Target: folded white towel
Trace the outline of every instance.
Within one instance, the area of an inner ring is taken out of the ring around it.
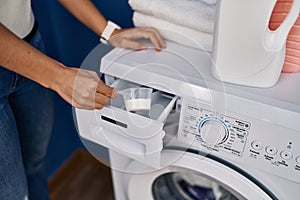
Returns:
[[[209,33],[213,33],[214,24],[215,18],[215,8],[216,0],[129,0],[129,4],[133,10],[161,19],[172,22],[172,23],[185,26],[190,28]]]
[[[134,12],[133,17],[133,21],[135,26],[148,26],[157,28],[160,33],[164,38],[164,39],[168,40],[191,47],[200,49],[202,50],[211,52],[212,50],[213,34],[211,34],[203,32],[172,23],[171,22],[156,18],[152,16],[146,15],[142,13],[136,12]]]

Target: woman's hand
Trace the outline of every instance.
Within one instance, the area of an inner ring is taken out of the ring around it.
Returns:
[[[146,49],[146,47],[143,43],[136,41],[139,39],[149,39],[157,51],[160,51],[161,49],[166,47],[166,45],[162,37],[159,33],[155,28],[145,27],[136,27],[138,28],[122,29],[115,29],[113,33],[109,40],[111,45],[117,47],[125,48],[129,48],[135,50],[139,50]]]
[[[97,74],[93,71],[83,69],[68,67],[64,67],[62,74],[63,74],[63,77],[59,78],[56,85],[53,89],[65,100],[73,106],[77,108],[86,109],[102,109],[104,105],[105,105],[109,102],[110,98],[116,98],[116,93],[114,89],[104,84],[99,78]]]

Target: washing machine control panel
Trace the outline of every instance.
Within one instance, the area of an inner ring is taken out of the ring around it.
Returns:
[[[191,141],[196,142],[198,146],[209,150],[227,152],[234,155],[242,156],[245,146],[246,141],[250,130],[251,124],[246,121],[208,110],[192,104],[187,104],[182,108],[184,109],[181,115],[181,120],[179,129],[178,136],[182,141],[186,140],[186,142]]]
[[[188,99],[182,102],[180,120],[177,135],[178,140],[184,144],[188,148],[196,149],[202,152],[206,152],[239,165],[250,166],[284,178],[292,180],[300,184],[300,131],[294,127],[289,127],[283,126],[270,120],[270,118],[262,119],[258,116],[251,116],[247,113],[239,112],[238,107],[233,110],[229,110],[216,112],[207,104]],[[298,123],[299,118],[293,118],[289,117],[293,112],[285,114],[286,118]]]

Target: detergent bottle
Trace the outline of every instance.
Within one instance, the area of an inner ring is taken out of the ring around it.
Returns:
[[[282,72],[287,73],[293,73],[300,72],[300,15],[298,15],[298,17],[294,25],[290,31],[287,38],[286,45],[286,50],[285,59],[283,67]],[[277,2],[273,10],[273,12],[270,20],[269,27],[272,30],[276,30],[284,20],[289,12],[292,4],[294,0],[277,0]]]
[[[217,0],[217,12],[213,45],[212,60],[212,75],[217,79],[222,81],[241,85],[257,87],[270,87],[276,84],[278,80],[284,63],[286,47],[285,49],[286,40],[290,30],[293,26],[299,14],[300,6],[300,0],[294,0],[289,12],[284,20],[276,30],[270,30],[269,23],[276,1],[277,0]]]

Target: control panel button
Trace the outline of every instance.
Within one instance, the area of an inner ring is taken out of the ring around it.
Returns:
[[[300,156],[297,156],[299,157],[295,157],[297,158],[295,159],[298,165],[299,163],[300,165]]]
[[[272,145],[268,146],[267,146],[265,150],[268,154],[273,155],[275,155],[277,152],[278,151],[276,147]]]
[[[280,154],[281,158],[286,160],[290,160],[293,156],[293,154],[289,151],[282,151]]]
[[[261,142],[257,141],[253,141],[251,144],[252,148],[256,150],[261,150],[263,146]]]

